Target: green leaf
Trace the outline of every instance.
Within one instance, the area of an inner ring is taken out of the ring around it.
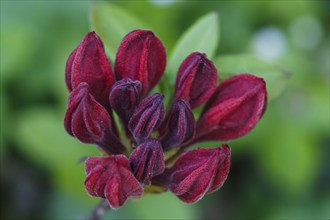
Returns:
[[[118,7],[108,3],[104,2],[96,2],[92,5],[92,9],[90,19],[91,29],[95,30],[98,35],[102,38],[106,50],[112,60],[114,59],[118,47],[120,43],[124,36],[133,30],[138,29],[149,29],[145,24],[136,17],[128,13],[122,9]]]
[[[220,78],[222,80],[237,74],[244,73],[249,73],[263,78],[266,82],[268,96],[269,100],[271,100],[278,96],[284,88],[291,74],[288,71],[277,65],[266,62],[259,59],[251,55],[225,55],[215,58],[215,65],[217,66]]]
[[[174,84],[177,71],[180,65],[185,58],[191,53],[196,51],[204,53],[211,59],[215,54],[216,50],[218,46],[220,30],[219,32],[219,21],[218,14],[214,12],[211,12],[200,19],[189,28],[182,36],[178,41],[176,45],[173,50],[172,54],[169,61],[167,72],[169,80],[172,84]]]

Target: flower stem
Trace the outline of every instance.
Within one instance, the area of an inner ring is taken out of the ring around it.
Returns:
[[[109,210],[110,210],[110,207],[107,201],[108,200],[102,199],[101,201],[95,208],[91,214],[88,218],[88,220],[100,220],[103,215]]]

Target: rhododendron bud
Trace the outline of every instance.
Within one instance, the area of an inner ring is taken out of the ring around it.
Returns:
[[[163,152],[162,147],[159,141],[152,139],[141,144],[134,150],[129,159],[133,172],[135,176],[139,181],[145,185],[151,185],[151,178],[155,176],[159,175],[164,172],[165,166],[164,156]]]
[[[206,55],[198,52],[194,52],[187,57],[183,62],[179,68],[175,86],[175,99],[183,99],[187,100],[190,104],[192,109],[197,107],[207,101],[207,100],[212,94],[216,88],[217,81],[218,75],[217,70],[212,61],[207,59]]]
[[[68,104],[68,109],[67,109],[64,121],[66,131],[71,135],[77,138],[82,142],[87,143],[94,143],[98,145],[101,149],[110,154],[114,153],[115,154],[123,152],[125,149],[120,142],[115,134],[112,129],[113,125],[112,119],[106,109],[102,105],[98,103],[95,99],[89,92],[89,85],[86,83],[82,83],[70,93]]]
[[[170,149],[172,147],[178,146],[190,140],[194,137],[195,131],[195,121],[194,116],[191,110],[189,103],[183,100],[176,101],[166,119],[167,120],[164,126],[165,134],[161,138],[162,147],[166,150]]]
[[[165,69],[166,61],[166,54],[165,49],[163,45],[160,40],[156,37],[152,31],[142,30],[135,30],[126,35],[120,45],[116,56],[115,67],[115,71],[117,79],[128,78],[134,80],[138,80],[141,82],[142,86],[141,96],[144,97],[158,82],[160,80]]]
[[[230,148],[226,145],[222,145],[222,148],[204,149],[198,149],[190,151],[181,155],[170,170],[169,184],[168,188],[181,200],[187,203],[192,203],[196,202],[200,199],[207,193],[213,192],[221,187],[225,181],[228,175],[230,166]]]
[[[85,170],[86,174],[85,187],[88,193],[92,196],[106,198],[110,204],[111,208],[116,209],[121,207],[129,197],[138,197],[142,196],[143,192],[143,188],[131,172],[128,159],[122,155],[113,155],[115,156],[103,157],[89,157],[85,162]]]
[[[139,81],[135,80],[135,81],[128,79],[123,79],[119,81],[118,81],[114,84],[109,98],[112,109],[117,113],[120,118],[123,125],[124,125],[125,129],[127,129],[128,123],[130,118],[134,112],[134,111],[140,100],[141,84]]]
[[[115,77],[110,64],[106,56],[103,45],[101,39],[97,36],[95,32],[89,32],[75,50],[71,53],[67,61],[66,66],[66,71],[65,75],[66,83],[68,90],[71,91],[77,87],[82,81],[88,83],[90,92],[94,97],[100,103],[107,108],[109,107],[108,99],[109,93],[112,85],[115,81]]]
[[[240,137],[252,130],[263,114],[267,105],[267,98],[265,81],[262,79],[249,74],[240,74],[227,79],[221,83],[207,103],[197,124],[197,133],[195,142],[210,140],[228,140]]]
[[[157,93],[148,97],[141,101],[141,102],[137,107],[129,122],[129,129],[139,144],[144,140],[150,137],[151,133],[157,129],[161,123],[164,117],[165,112],[164,107],[163,100],[163,96]]]

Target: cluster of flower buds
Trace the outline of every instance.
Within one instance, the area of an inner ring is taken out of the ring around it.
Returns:
[[[90,195],[107,199],[112,209],[120,208],[128,198],[142,196],[146,187],[153,185],[170,191],[185,203],[194,203],[207,194],[217,190],[224,184],[229,172],[231,155],[229,145],[215,148],[185,151],[190,145],[206,141],[226,141],[240,137],[248,133],[256,124],[264,113],[267,103],[266,89],[264,80],[249,74],[240,74],[225,80],[218,86],[218,75],[216,67],[203,53],[195,52],[187,56],[178,70],[172,104],[166,113],[161,93],[149,94],[161,79],[166,65],[166,54],[164,46],[151,30],[135,30],[126,35],[120,45],[116,56],[114,71],[106,55],[102,41],[95,32],[90,32],[70,55],[67,61],[65,77],[67,87],[70,93],[64,123],[68,133],[82,142],[95,144],[104,152],[105,156],[89,157],[85,162],[86,179],[85,188]],[[205,107],[196,121],[192,110],[205,103]],[[114,111],[118,116],[124,135],[120,135],[114,119]],[[122,141],[123,136],[127,141]]]

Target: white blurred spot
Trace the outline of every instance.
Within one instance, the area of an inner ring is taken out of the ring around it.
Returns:
[[[286,51],[287,45],[286,39],[282,31],[279,29],[275,27],[266,27],[257,32],[253,38],[252,45],[255,55],[261,59],[269,61],[272,60],[277,60],[283,56]]]
[[[294,20],[290,25],[290,34],[294,45],[302,49],[309,50],[317,49],[316,48],[320,43],[323,36],[323,30],[319,20],[311,16],[301,16]]]
[[[150,2],[156,5],[161,6],[167,6],[175,3],[176,2],[178,1],[176,0],[150,0]]]

